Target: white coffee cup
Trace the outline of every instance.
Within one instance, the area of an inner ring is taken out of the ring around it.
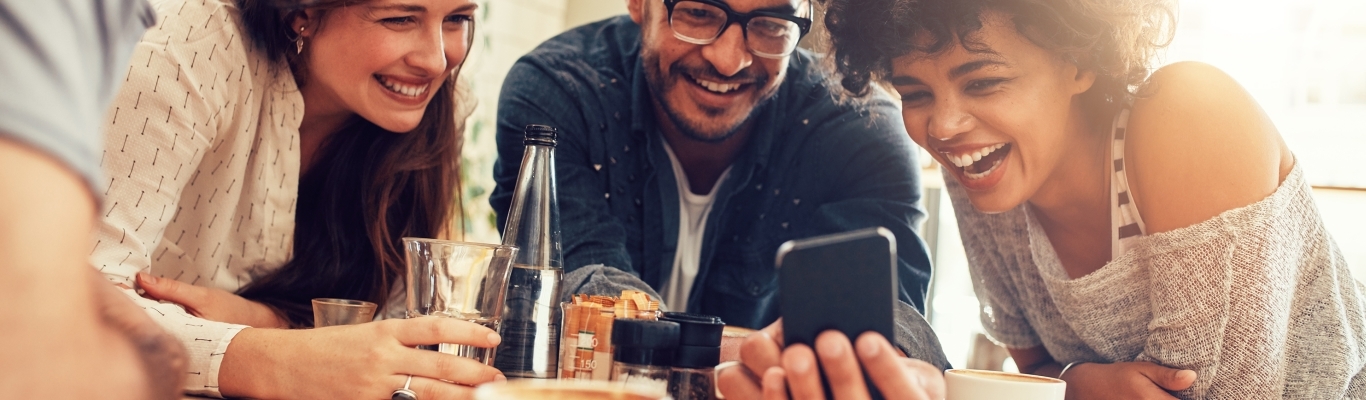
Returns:
[[[944,373],[947,395],[946,400],[992,400],[1003,399],[1026,400],[1064,400],[1067,383],[1058,379],[1040,376],[996,371],[952,369]]]

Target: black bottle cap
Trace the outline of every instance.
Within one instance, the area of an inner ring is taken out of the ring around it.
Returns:
[[[614,361],[640,365],[672,366],[675,350],[678,344],[679,325],[675,322],[620,318],[613,321],[612,336],[612,343],[614,347]]]
[[[678,347],[674,357],[674,361],[673,366],[684,368],[711,368],[717,366],[720,362],[720,347],[712,346],[688,346],[684,345]]]
[[[612,346],[651,349],[673,349],[678,345],[679,331],[679,324],[674,322],[624,318],[618,318],[613,321],[612,336]]]
[[[542,145],[555,147],[557,139],[557,128],[545,125],[531,124],[524,127],[524,145]]]
[[[665,349],[652,349],[628,347],[614,347],[614,353],[613,357],[614,361],[628,364],[670,367],[674,365],[675,349],[671,348]]]
[[[713,347],[720,346],[724,324],[720,318],[715,316],[677,312],[665,312],[659,320],[677,322],[680,326],[679,345]]]

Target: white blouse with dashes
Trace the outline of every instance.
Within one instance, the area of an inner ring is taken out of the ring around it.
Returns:
[[[282,266],[291,256],[300,163],[298,129],[304,104],[286,64],[274,64],[252,49],[241,28],[239,11],[231,0],[153,0],[158,20],[136,47],[126,78],[107,115],[102,167],[109,180],[102,185],[105,200],[90,262],[113,281],[131,286],[138,271],[233,292],[256,277]],[[218,368],[230,341],[243,326],[210,321],[190,316],[180,306],[143,299],[129,292],[148,312],[187,346],[190,358],[187,392],[218,396]]]

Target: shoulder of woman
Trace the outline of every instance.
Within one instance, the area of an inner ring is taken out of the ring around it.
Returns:
[[[1156,70],[1139,91],[1132,110],[1125,139],[1126,172],[1138,206],[1150,233],[1162,232],[1189,226],[1212,218],[1223,212],[1257,202],[1275,191],[1284,172],[1288,172],[1290,154],[1274,125],[1253,98],[1229,75],[1207,63],[1181,62]]]
[[[233,0],[152,0],[151,3],[155,11],[156,25],[149,29],[145,39],[156,39],[165,40],[173,44],[193,43],[204,40],[221,41],[234,37],[240,39],[241,30],[238,24],[240,17],[240,11]]]

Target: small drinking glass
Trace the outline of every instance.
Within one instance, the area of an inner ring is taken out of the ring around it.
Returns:
[[[509,246],[417,238],[403,238],[407,261],[406,318],[428,316],[453,318],[475,323],[495,331],[499,329],[511,262],[518,248]],[[418,347],[475,359],[487,365],[492,365],[496,349],[454,344],[438,344]]]
[[[359,324],[372,321],[377,307],[376,303],[355,300],[328,298],[314,298],[312,302],[314,317],[314,327],[319,328],[331,326]]]

